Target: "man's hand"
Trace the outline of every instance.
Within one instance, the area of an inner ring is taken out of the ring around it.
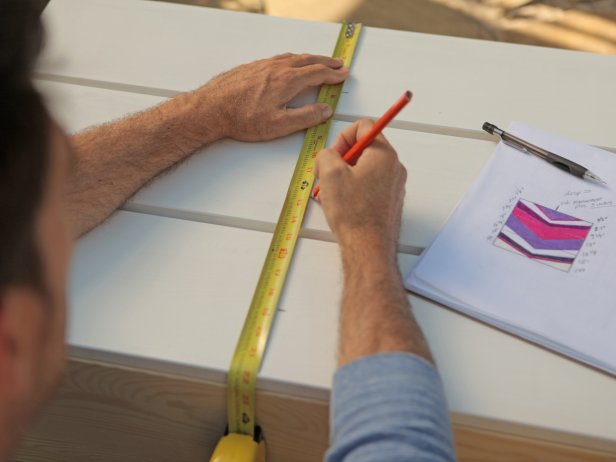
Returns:
[[[367,119],[363,119],[346,128],[337,138],[331,148],[320,152],[316,161],[316,172],[320,182],[321,188],[318,196],[330,227],[337,236],[342,246],[357,238],[361,241],[373,243],[374,238],[379,244],[386,246],[383,250],[394,251],[398,239],[406,178],[406,169],[399,161],[395,151],[381,134],[364,152],[354,167],[349,165],[340,157],[373,126],[373,122]]]
[[[335,141],[332,148],[321,151],[317,158],[316,170],[321,186],[319,197],[330,227],[337,236],[341,249],[344,277],[344,286],[340,320],[339,366],[368,355],[390,352],[410,352],[432,361],[430,352],[419,327],[412,315],[396,261],[396,246],[399,233],[406,175],[406,170],[398,159],[395,151],[383,136],[379,136],[362,154],[355,166],[350,166],[340,157],[373,126],[373,121],[359,120],[343,131]]]
[[[72,140],[77,159],[74,177],[69,194],[69,200],[75,235],[81,235],[102,221],[149,180],[199,149],[224,137],[245,141],[253,141],[273,139],[320,123],[331,116],[331,108],[325,104],[310,104],[300,108],[287,108],[287,104],[303,90],[315,86],[340,83],[347,77],[348,71],[340,60],[322,56],[286,54],[237,67],[215,78],[198,89],[175,97],[158,106],[123,119],[79,133]]]
[[[322,122],[331,116],[332,112],[328,104],[311,104],[298,108],[288,108],[287,104],[305,89],[322,85],[341,83],[348,75],[348,69],[344,68],[341,60],[329,57],[306,54],[298,55],[289,53],[239,66],[215,78],[197,90],[187,95],[194,100],[192,105],[198,115],[200,105],[211,117],[203,117],[203,122],[215,123],[218,127],[221,136],[243,141],[261,141],[280,137]],[[200,129],[198,125],[191,129],[193,135]],[[203,127],[204,132],[212,127]],[[212,108],[216,118],[212,119]]]

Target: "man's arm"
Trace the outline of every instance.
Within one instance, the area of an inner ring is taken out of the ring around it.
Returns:
[[[258,141],[276,138],[319,123],[331,116],[331,110],[327,104],[312,104],[297,108],[286,108],[287,104],[299,93],[309,87],[342,82],[348,74],[340,60],[322,56],[285,54],[238,67],[215,78],[197,90],[180,95],[156,107],[123,119],[75,135],[71,141],[76,154],[76,164],[69,192],[69,212],[75,236],[80,236],[100,223],[148,181],[197,150],[224,137],[245,141]]]
[[[317,171],[321,186],[319,197],[329,224],[339,241],[344,273],[344,287],[341,311],[339,369],[335,378],[332,402],[332,447],[328,453],[328,461],[359,461],[454,460],[450,427],[442,389],[429,349],[421,331],[411,312],[396,261],[396,252],[406,177],[406,172],[389,143],[381,136],[367,149],[354,167],[348,166],[338,154],[345,151],[372,126],[372,122],[363,120],[347,128],[336,141],[332,149],[322,151],[317,158]]]
[[[354,168],[343,162],[339,154],[347,151],[372,125],[371,121],[363,120],[345,130],[331,148],[319,153],[317,168],[322,190],[319,197],[328,222],[338,239],[343,262],[344,288],[341,312],[339,365],[343,366],[354,360],[371,354],[398,351],[413,353],[431,362],[430,352],[420,329],[412,315],[396,262],[396,248],[398,239],[406,178],[406,170],[398,160],[396,153],[383,136],[378,137],[364,152]]]

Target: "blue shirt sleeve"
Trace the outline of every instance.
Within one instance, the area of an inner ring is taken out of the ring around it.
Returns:
[[[331,446],[326,455],[326,462],[411,462],[433,462],[455,461],[451,428],[441,382],[435,368],[425,360],[412,354],[395,352],[373,355],[359,359],[339,369],[334,378],[331,408]]]

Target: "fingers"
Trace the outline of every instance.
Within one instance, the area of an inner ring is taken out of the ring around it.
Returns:
[[[286,56],[289,60],[293,67],[299,67],[308,66],[312,65],[319,64],[326,66],[333,69],[337,69],[343,67],[343,61],[338,58],[334,58],[326,56],[319,55],[305,54],[295,55],[291,54]]]
[[[355,165],[361,169],[374,167],[374,164],[380,164],[385,163],[392,165],[399,163],[397,153],[383,136],[379,135],[363,152],[355,164]]]
[[[285,96],[290,100],[308,88],[315,87],[325,84],[331,85],[343,82],[349,76],[349,69],[342,67],[337,69],[333,69],[322,64],[314,64],[302,67],[290,69],[294,72],[288,74],[289,78],[288,85],[288,92]]]
[[[336,70],[322,64],[313,64],[311,65],[302,67],[297,69],[296,76],[296,84],[303,88],[307,87],[318,86],[324,84],[328,84],[328,85],[341,83],[347,78],[349,73],[348,68],[341,67]]]
[[[332,114],[332,109],[328,104],[318,103],[316,104],[310,104],[297,108],[289,108],[284,111],[279,122],[281,129],[285,134],[311,127],[327,120]]]
[[[364,135],[369,132],[374,124],[374,122],[369,119],[362,119],[353,123],[340,132],[333,143],[331,147],[341,154],[345,153]]]
[[[373,121],[369,119],[360,119],[347,127],[338,134],[331,147],[341,154],[344,154],[364,136],[368,134],[374,125]],[[375,148],[380,146],[384,148],[394,150],[382,134],[379,134],[370,146]]]
[[[315,174],[318,179],[329,177],[333,175],[337,176],[347,171],[351,168],[341,157],[339,153],[331,148],[321,150],[316,158],[315,169]]]

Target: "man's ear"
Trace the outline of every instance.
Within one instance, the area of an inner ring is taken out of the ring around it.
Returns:
[[[40,361],[40,350],[44,330],[43,301],[41,295],[30,287],[7,287],[0,296],[0,392],[6,397],[18,399],[28,393],[35,384],[37,367],[37,361]]]

